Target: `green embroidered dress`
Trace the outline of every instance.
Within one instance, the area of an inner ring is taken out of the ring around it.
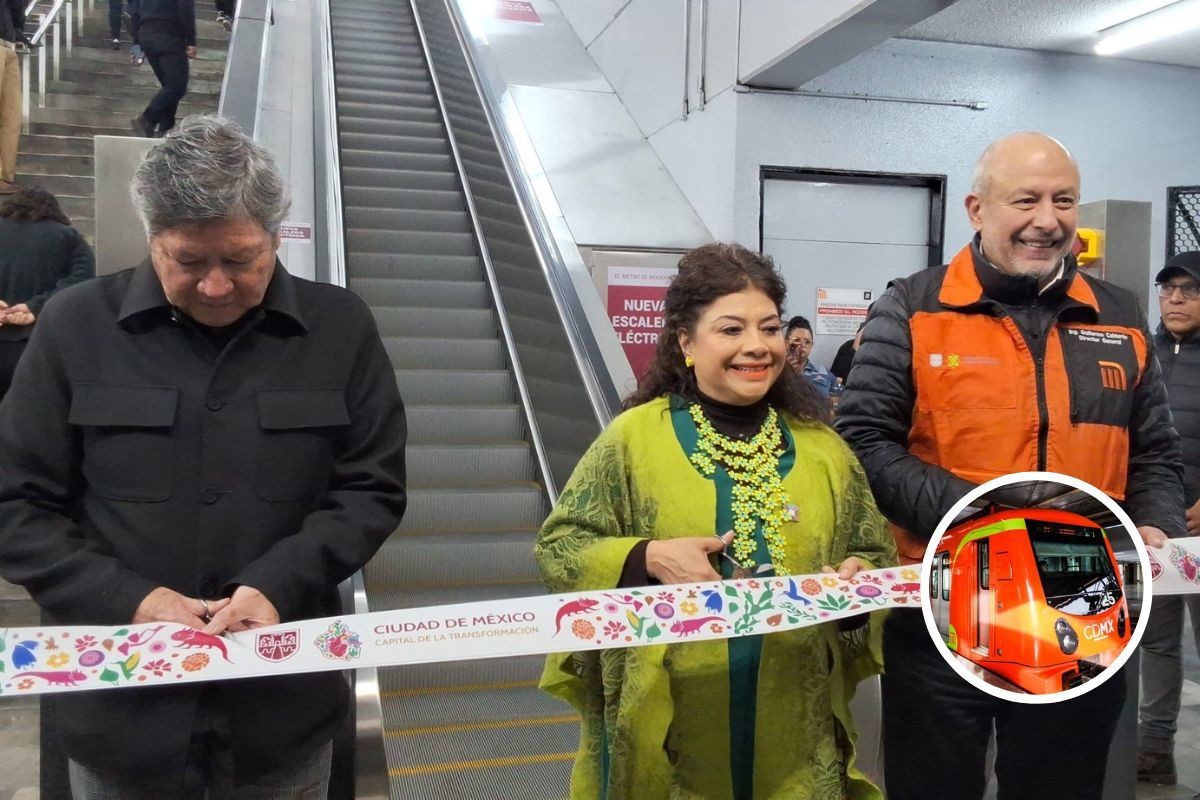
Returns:
[[[543,689],[570,702],[583,716],[581,740],[573,772],[571,796],[579,800],[664,798],[796,799],[882,798],[882,794],[854,766],[854,730],[848,707],[856,683],[880,670],[881,618],[852,635],[840,634],[833,623],[757,637],[549,656],[542,680]],[[730,529],[730,480],[723,470],[705,478],[689,460],[699,436],[684,402],[663,397],[623,413],[598,437],[577,467],[540,534],[535,550],[544,580],[554,593],[615,588],[630,550],[641,540],[712,535]],[[782,525],[790,573],[813,573],[855,555],[878,567],[896,564],[894,543],[874,504],[861,467],[838,436],[825,425],[798,422],[780,414],[786,446],[778,467],[790,502],[798,507],[798,519]],[[697,619],[705,614],[703,598],[697,600]],[[759,530],[759,556],[766,555]]]

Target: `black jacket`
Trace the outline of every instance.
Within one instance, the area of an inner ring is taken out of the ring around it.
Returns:
[[[1162,366],[1164,380],[1175,426],[1181,437],[1183,462],[1185,473],[1184,487],[1186,503],[1189,508],[1200,498],[1200,331],[1180,341],[1176,341],[1160,323],[1155,339],[1156,354]]]
[[[927,541],[946,512],[977,483],[955,475],[958,464],[933,465],[910,452],[910,434],[917,423],[920,387],[914,377],[913,318],[956,314],[992,329],[986,321],[1012,320],[1023,337],[1024,358],[1036,358],[1041,365],[1050,326],[1059,326],[1055,338],[1061,343],[1073,326],[1121,325],[1151,341],[1132,293],[1090,278],[1085,281],[1099,304],[1099,312],[1066,296],[1065,290],[1052,287],[1041,296],[1033,279],[1003,275],[982,260],[976,248],[972,251],[982,295],[979,301],[960,308],[945,306],[938,298],[949,267],[932,268],[894,282],[871,310],[834,426],[850,444],[864,466],[880,511],[917,541]],[[1126,508],[1136,525],[1154,525],[1173,535],[1182,532],[1182,494],[1178,438],[1171,425],[1165,391],[1156,360],[1148,357],[1143,378],[1113,401],[1102,392],[1092,364],[1078,363],[1069,376],[1072,416],[1081,409],[1080,423],[1115,425],[1128,430],[1128,466],[1124,490]],[[1045,469],[1045,447],[1039,444],[1039,463],[1012,464],[1006,472]],[[1091,452],[1061,452],[1058,458],[1095,459],[1103,454]],[[1060,288],[1072,283],[1077,272],[1070,256]],[[988,433],[998,440],[1015,433],[999,430]],[[940,413],[967,415],[971,409],[950,409]],[[1077,374],[1088,366],[1091,385]],[[970,342],[963,333],[957,344]],[[1100,357],[1108,356],[1100,343]],[[1032,393],[1032,385],[1018,390]]]
[[[78,624],[125,624],[150,590],[162,585],[191,597],[219,598],[243,583],[263,591],[285,621],[339,615],[338,583],[362,567],[396,527],[405,508],[404,471],[405,419],[392,368],[367,307],[346,290],[291,277],[278,263],[262,306],[252,312],[222,349],[168,304],[149,262],[137,268],[67,288],[48,302],[0,409],[0,574],[27,589],[49,620]],[[188,686],[65,694],[54,698],[65,750],[83,764],[135,778],[181,769],[203,684]],[[234,767],[241,776],[265,772],[304,749],[328,740],[347,709],[346,683],[339,672],[233,681],[215,685],[232,717]]]
[[[196,42],[196,29],[194,0],[135,0],[132,4],[130,27],[131,37],[134,43],[141,43],[141,33],[152,31],[180,38],[185,46],[194,46]]]
[[[45,303],[55,292],[95,276],[95,261],[92,249],[76,229],[53,220],[20,221],[0,217],[0,299],[9,305],[26,304],[37,317]],[[32,332],[32,326],[0,326],[0,340],[27,339]]]
[[[25,0],[0,0],[0,40],[16,42],[23,39],[22,33],[25,22],[24,10],[25,6]]]

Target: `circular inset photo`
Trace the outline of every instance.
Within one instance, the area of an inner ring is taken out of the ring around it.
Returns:
[[[1025,703],[1053,703],[1082,695],[1114,675],[1135,650],[1150,610],[1150,567],[1145,546],[1127,514],[1112,499],[1085,482],[1058,473],[1032,472],[1011,474],[981,485],[957,503],[940,523],[925,553],[922,572],[926,589],[921,600],[926,624],[946,661],[971,684],[998,698]]]

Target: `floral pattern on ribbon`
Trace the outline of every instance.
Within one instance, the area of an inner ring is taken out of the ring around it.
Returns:
[[[36,688],[65,687],[138,685],[150,679],[179,678],[186,672],[199,672],[210,664],[210,656],[205,652],[187,654],[190,649],[220,650],[227,657],[222,640],[182,626],[162,624],[152,627],[142,626],[113,628],[106,637],[89,633],[73,635],[68,631],[53,633],[53,629],[14,632],[0,631],[0,695],[28,692]]]
[[[846,581],[831,573],[818,576],[749,579],[675,587],[670,590],[632,589],[603,593],[604,603],[588,597],[562,599],[556,618],[556,637],[568,636],[593,645],[613,645],[685,640],[695,634],[724,635],[745,635],[767,633],[773,628],[802,626],[895,605],[919,605],[920,575],[914,567],[863,572]]]

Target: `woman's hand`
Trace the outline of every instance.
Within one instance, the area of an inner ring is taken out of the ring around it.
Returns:
[[[822,573],[832,573],[836,572],[839,578],[843,580],[847,580],[853,577],[858,571],[872,569],[874,566],[863,560],[853,556],[844,560],[836,570],[832,567],[827,565],[822,567]]]
[[[721,537],[691,537],[663,540],[652,540],[646,548],[646,569],[650,576],[667,585],[687,583],[717,581],[722,577],[713,569],[709,559],[710,554],[722,551],[732,540],[734,535],[732,531]]]

